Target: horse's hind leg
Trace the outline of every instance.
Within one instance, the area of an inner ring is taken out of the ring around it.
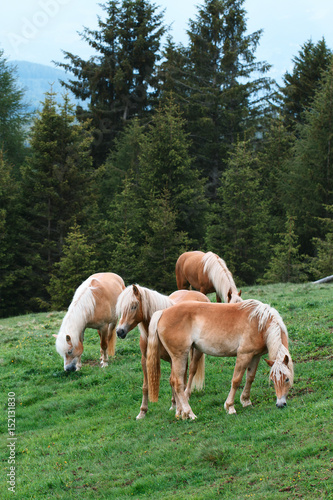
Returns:
[[[181,415],[183,419],[189,418],[194,419],[196,418],[189,404],[186,396],[184,390],[184,376],[186,367],[187,357],[187,352],[186,357],[182,358],[172,359],[172,367],[170,379],[170,383],[172,388],[175,393],[177,407],[176,417]]]
[[[192,358],[190,362],[189,372],[189,376],[185,392],[187,399],[189,399],[191,394],[191,388],[193,380],[195,376],[195,375],[199,375],[198,370],[199,364],[200,362],[200,367],[202,372],[202,363],[203,365],[203,375],[201,372],[197,382],[197,386],[202,389],[203,383],[202,377],[203,379],[204,377],[204,362],[203,353],[197,350],[198,349],[193,349]]]
[[[148,410],[148,383],[147,372],[146,361],[146,357],[142,354],[141,360],[141,364],[143,372],[144,380],[143,379],[142,393],[143,393],[142,397],[142,401],[139,414],[138,414],[136,418],[137,420],[142,419],[144,418]],[[141,339],[140,337],[140,341],[141,343]]]
[[[100,352],[101,356],[100,359],[100,363],[102,368],[108,366],[108,355],[107,351],[108,345],[108,325],[104,325],[98,332],[100,336]]]
[[[247,367],[250,363],[253,355],[243,354],[238,354],[237,357],[234,371],[232,380],[231,387],[229,394],[224,404],[225,410],[230,414],[235,414],[236,412],[234,405],[235,394],[242,380],[245,371]]]
[[[240,398],[241,403],[243,407],[246,407],[252,405],[251,401],[250,400],[250,394],[251,386],[254,380],[261,355],[257,356],[255,356],[250,363],[247,369],[246,374],[246,383],[241,395]]]

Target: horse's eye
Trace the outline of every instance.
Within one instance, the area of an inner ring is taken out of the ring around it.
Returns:
[[[289,382],[289,378],[286,378],[285,382],[288,383]]]
[[[136,303],[135,305],[134,303],[131,307],[132,310],[135,310],[137,307]]]
[[[71,355],[73,351],[74,350],[69,350],[68,353],[68,355]]]

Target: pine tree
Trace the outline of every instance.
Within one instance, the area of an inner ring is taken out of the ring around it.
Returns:
[[[25,210],[26,228],[23,236],[26,240],[27,244],[26,266],[31,267],[32,271],[31,279],[32,287],[31,293],[43,300],[45,296],[45,290],[53,264],[59,260],[65,238],[75,219],[81,226],[91,220],[96,209],[96,201],[93,189],[94,173],[90,154],[91,136],[86,126],[74,123],[75,118],[73,110],[65,96],[63,105],[58,106],[55,102],[54,95],[51,91],[46,96],[42,111],[35,121],[31,133],[31,143],[32,153],[27,159],[26,163],[22,169],[22,204]]]
[[[174,79],[175,94],[178,103],[186,103],[183,110],[188,123],[187,128],[192,140],[191,154],[195,157],[197,166],[202,174],[208,181],[208,192],[211,197],[215,198],[220,176],[226,166],[228,154],[234,142],[253,136],[257,121],[266,106],[265,99],[271,84],[270,80],[264,76],[270,66],[265,63],[256,62],[254,55],[261,36],[261,30],[251,34],[246,34],[246,13],[243,8],[244,0],[205,0],[199,8],[196,20],[191,20],[188,32],[189,42],[186,52],[180,47],[176,55],[177,49],[170,45],[166,54],[171,60],[164,63],[164,76],[167,69],[172,70],[169,80],[164,79],[167,91],[173,90],[170,79]],[[253,78],[254,71],[261,77]]]
[[[26,135],[25,128],[29,120],[29,115],[23,100],[24,98],[24,91],[20,89],[17,83],[16,69],[8,64],[4,56],[4,52],[0,50],[0,144],[0,149],[7,159],[15,166],[21,164],[26,153],[24,143]]]
[[[76,288],[88,277],[98,271],[95,256],[94,246],[89,244],[86,237],[81,231],[80,227],[75,223],[70,229],[65,241],[63,248],[63,253],[59,262],[55,263],[53,267],[49,286],[47,287],[51,298],[51,306],[52,310],[60,310],[68,307],[73,297]],[[50,305],[46,303],[44,307]]]
[[[296,232],[300,239],[301,253],[313,256],[312,238],[324,239],[325,232],[320,222],[320,219],[331,218],[331,214],[327,211],[327,207],[333,204],[333,165],[332,142],[333,118],[333,63],[324,76],[321,85],[317,91],[310,110],[306,111],[304,115],[304,124],[300,124],[298,130],[298,136],[286,167],[289,172],[281,181],[285,192],[284,203],[292,215],[296,217]]]
[[[257,163],[257,158],[249,144],[241,141],[236,147],[234,153],[230,155],[227,169],[222,176],[216,204],[211,214],[206,236],[206,245],[209,250],[215,252],[225,260],[230,270],[234,273],[237,280],[250,284],[255,283],[262,275],[267,262],[270,237],[269,230],[269,218],[267,202],[263,196],[263,190],[260,180],[260,174]]]
[[[297,236],[295,233],[295,220],[292,216],[288,215],[285,227],[285,232],[280,235],[280,241],[273,249],[273,255],[264,276],[263,282],[268,283],[291,282],[298,282],[305,281],[307,277],[304,271],[305,267],[302,258],[299,253],[300,246],[297,240]]]
[[[280,88],[282,95],[282,113],[286,124],[288,128],[295,129],[296,123],[304,123],[304,118],[303,113],[310,107],[316,92],[319,86],[324,74],[328,69],[330,65],[332,57],[332,51],[327,47],[324,37],[316,45],[310,40],[304,44],[298,54],[293,60],[294,65],[292,73],[286,72],[283,79],[284,86]]]
[[[177,230],[177,214],[170,207],[170,195],[166,189],[161,194],[161,195],[151,201],[147,224],[146,241],[142,249],[140,261],[140,266],[145,277],[145,284],[162,292],[166,293],[170,293],[176,289],[175,270],[175,264],[180,253],[185,251],[189,242],[185,232]]]
[[[178,107],[170,97],[156,112],[146,136],[146,142],[140,157],[140,176],[139,180],[140,196],[145,200],[149,200],[151,196],[160,197],[166,188],[170,195],[170,207],[177,214],[176,225],[178,231],[184,231],[192,241],[193,245],[197,246],[203,237],[207,204],[204,194],[204,183],[195,167],[189,154],[189,139],[184,130],[185,124]]]
[[[157,87],[157,83],[155,75],[156,65],[161,57],[160,50],[160,43],[165,30],[162,24],[163,13],[157,13],[157,7],[150,4],[148,0],[109,0],[103,6],[106,13],[106,20],[98,19],[98,30],[91,30],[86,27],[80,37],[96,50],[97,55],[87,61],[66,51],[65,56],[69,63],[57,63],[76,77],[69,84],[62,83],[78,98],[88,102],[88,109],[82,107],[78,109],[78,119],[91,118],[96,131],[93,152],[95,162],[98,166],[104,162],[115,138],[119,132],[131,117],[137,116],[141,118],[150,112],[151,107]]]

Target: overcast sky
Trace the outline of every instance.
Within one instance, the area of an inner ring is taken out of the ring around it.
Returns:
[[[0,46],[8,60],[24,60],[53,66],[52,60],[63,61],[62,49],[86,59],[92,55],[90,47],[80,39],[78,32],[82,31],[82,27],[97,28],[97,14],[104,18],[104,12],[98,4],[106,2],[93,0],[10,0],[2,3],[0,21]],[[291,71],[293,57],[298,54],[301,46],[310,39],[315,43],[324,36],[328,47],[333,49],[333,0],[245,0],[244,7],[247,13],[247,25],[249,34],[262,28],[264,32],[256,54],[258,60],[268,62],[273,65],[271,76],[279,81],[286,70]],[[189,18],[195,19],[198,5],[202,4],[201,0],[161,0],[154,3],[165,10],[165,24],[173,23],[171,32],[175,42],[187,43],[186,31]]]

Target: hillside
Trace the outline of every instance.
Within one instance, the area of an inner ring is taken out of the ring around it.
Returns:
[[[142,371],[140,362],[139,335],[137,328],[124,339],[117,339],[116,354],[105,369],[99,366],[99,339],[96,330],[87,329],[84,338],[83,366],[79,372],[64,373],[62,357],[56,352],[54,334],[58,331],[65,312],[32,314],[0,320],[1,364],[0,378],[3,389],[4,420],[8,415],[8,426],[3,425],[4,442],[3,472],[0,476],[1,498],[13,498],[12,491],[20,498],[42,500],[50,498],[88,499],[128,499],[223,500],[290,500],[294,499],[319,500],[333,498],[331,441],[332,435],[332,358],[333,354],[332,285],[295,284],[280,284],[258,287],[244,288],[242,297],[258,299],[275,307],[282,316],[289,331],[289,346],[295,369],[294,385],[289,392],[287,407],[277,410],[274,385],[268,381],[269,369],[261,359],[251,393],[252,407],[242,407],[239,400],[241,389],[236,394],[237,415],[227,415],[223,406],[229,390],[236,359],[206,356],[206,388],[191,395],[191,405],[198,420],[186,421],[176,419],[174,411],[169,411],[171,395],[169,382],[170,364],[161,361],[162,376],[159,401],[148,405],[148,412],[144,420],[136,421],[142,397]]]
[[[23,88],[25,92],[25,101],[28,105],[30,112],[41,108],[41,104],[44,100],[46,92],[50,91],[52,85],[53,91],[58,94],[57,101],[61,102],[65,90],[60,83],[60,80],[68,81],[71,76],[62,70],[54,67],[44,65],[25,61],[11,61],[11,64],[16,67],[16,71],[19,87]],[[78,102],[73,99],[72,98],[73,103]]]

